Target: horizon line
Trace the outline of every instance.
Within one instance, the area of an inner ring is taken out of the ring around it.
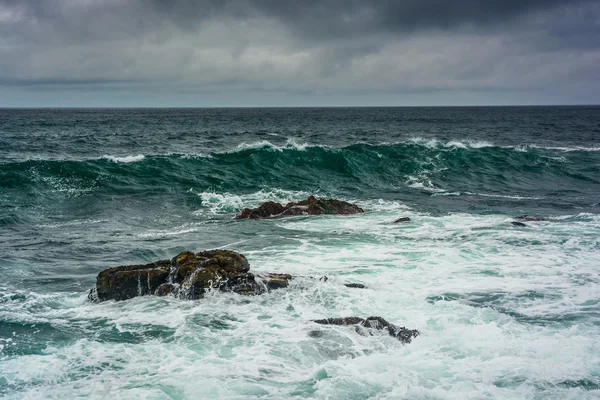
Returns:
[[[580,104],[523,104],[479,105],[470,104],[460,105],[343,105],[309,106],[304,105],[294,106],[0,106],[0,110],[11,110],[22,109],[20,110],[35,109],[96,109],[301,109],[299,108],[312,109],[343,108],[490,108],[513,107],[599,107],[600,103],[595,104],[591,103],[587,104],[584,103]]]

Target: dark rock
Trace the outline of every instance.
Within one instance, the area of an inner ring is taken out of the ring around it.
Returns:
[[[268,290],[278,289],[287,287],[289,285],[289,281],[294,278],[289,274],[285,274],[269,273],[269,274],[258,276],[266,286]]]
[[[513,221],[510,222],[510,223],[515,226],[522,227],[527,227],[527,225],[521,222]]]
[[[366,286],[362,284],[354,283],[348,283],[350,284],[345,284],[343,285],[349,288],[357,288],[362,289],[366,288]]]
[[[236,293],[242,295],[256,295],[272,290],[287,287],[293,278],[290,274],[269,273],[256,276],[250,272],[250,266],[246,258],[241,254],[228,250],[211,250],[195,253],[187,251],[181,253],[169,260],[163,260],[148,264],[123,266],[106,269],[98,275],[95,289],[90,292],[89,298],[93,301],[118,300],[124,300],[139,296],[150,295],[164,296],[172,294],[185,299],[199,299],[209,290],[214,289]]]
[[[327,276],[323,276],[319,278],[319,281],[326,282],[327,282],[329,278]]]
[[[243,294],[259,294],[265,291],[265,285],[270,289],[284,286],[291,276],[283,274],[269,274],[264,284],[256,280],[254,274],[249,272],[250,266],[247,260],[243,255],[227,250],[211,250],[195,253],[187,251],[179,254],[171,260],[161,260],[150,264],[122,266],[104,270],[98,275],[95,289],[90,294],[89,298],[96,301],[115,300],[126,300],[134,297],[154,294],[164,296],[172,293],[182,298],[196,299],[202,297],[207,290],[215,289]]]
[[[522,215],[520,216],[514,217],[514,219],[521,221],[534,222],[541,221],[545,221],[548,219],[541,217],[532,216],[526,215]]]
[[[264,203],[257,208],[253,209],[247,208],[243,209],[241,213],[235,217],[241,219],[245,218],[250,219],[259,219],[281,214],[284,210],[284,206],[279,203],[270,201]]]
[[[314,320],[315,323],[327,325],[354,325],[377,330],[386,330],[390,336],[392,336],[405,343],[409,343],[420,334],[418,330],[412,330],[396,326],[390,323],[381,317],[372,316],[365,319],[358,317],[330,318],[326,319]]]
[[[101,272],[97,278],[96,291],[97,299],[101,301],[112,299],[117,300],[123,300],[143,295],[151,294],[157,289],[160,284],[164,283],[168,276],[170,263],[167,259],[144,265],[133,265],[110,268]]]
[[[172,284],[168,283],[164,283],[160,285],[159,285],[157,289],[155,290],[154,295],[159,296],[166,296],[175,292],[176,288],[176,286]]]
[[[402,217],[394,221],[394,223],[411,222],[411,219],[408,217]]]
[[[311,195],[307,200],[296,202],[291,202],[285,205],[274,202],[265,202],[257,208],[252,209],[248,208],[244,209],[235,217],[239,219],[259,219],[273,217],[281,217],[303,215],[338,214],[343,214],[345,215],[365,212],[362,208],[350,203],[333,199],[318,199]]]

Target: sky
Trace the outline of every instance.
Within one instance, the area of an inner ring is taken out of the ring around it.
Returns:
[[[600,104],[600,1],[594,0],[319,0],[289,1],[279,0],[0,0],[0,107],[240,107],[287,106],[395,106]]]

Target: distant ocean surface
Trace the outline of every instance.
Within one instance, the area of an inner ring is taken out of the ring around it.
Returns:
[[[215,109],[64,109],[0,110],[0,398],[25,398],[204,399],[212,398],[311,399],[593,399],[600,397],[600,107],[580,107]],[[330,277],[326,283],[298,277],[288,288],[253,297],[214,292],[196,301],[148,296],[120,302],[89,303],[86,296],[103,268],[171,258],[182,250],[231,249],[246,255],[254,271]],[[367,210],[364,214],[345,216],[307,216],[256,221],[233,219],[237,211],[270,200],[282,202],[301,200],[310,195],[352,201]],[[346,326],[314,327],[316,318],[378,315],[397,325],[420,330],[421,335],[407,346],[387,335],[362,336]],[[513,217],[525,214],[545,217],[546,221],[526,222],[526,227],[510,225]],[[391,224],[396,218],[411,217],[411,224]],[[348,282],[365,284],[368,289],[348,289]],[[315,339],[308,333],[317,328],[326,333]]]

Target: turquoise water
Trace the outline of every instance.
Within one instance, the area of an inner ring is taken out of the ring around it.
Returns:
[[[241,398],[572,399],[598,398],[600,389],[600,107],[516,108],[229,109],[177,110],[0,110],[0,353],[0,396],[11,398]],[[288,288],[252,298],[216,292],[199,301],[144,297],[122,302],[88,303],[87,294],[102,268],[169,258],[181,251],[226,248],[245,254],[254,270],[302,275]],[[233,219],[237,211],[270,200],[285,202],[305,198],[310,194],[357,202],[367,213],[351,216],[320,216],[254,221]],[[348,316],[380,315],[395,324],[421,330],[421,335],[407,346],[384,334],[364,337],[345,327],[316,326],[311,319]],[[512,217],[524,214],[545,216],[546,221],[528,222],[525,228],[511,225]],[[367,290],[350,290],[343,283],[365,283]],[[410,216],[411,224],[390,224],[399,216]],[[326,284],[307,277],[328,275]]]

